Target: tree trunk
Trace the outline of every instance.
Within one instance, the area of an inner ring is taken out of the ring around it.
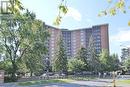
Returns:
[[[31,78],[33,73],[33,72],[31,70],[30,75]]]
[[[12,81],[17,81],[16,73],[17,69],[17,67],[14,61],[12,61],[12,77],[11,75]]]

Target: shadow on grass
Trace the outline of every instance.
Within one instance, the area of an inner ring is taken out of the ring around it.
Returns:
[[[85,84],[71,83],[72,82],[77,80],[65,79],[54,79],[52,80],[45,80],[35,81],[21,82],[17,83],[18,86],[22,86],[33,87],[109,87],[111,86],[106,86],[102,85],[104,86],[99,86],[96,84],[92,84],[88,85],[90,84]]]
[[[89,85],[84,85],[73,83],[66,83],[58,84],[60,83],[56,83],[54,84],[42,85],[38,87],[45,87],[43,86],[48,87],[111,87],[109,86],[96,86],[96,84],[91,85],[93,84]]]
[[[23,86],[27,86],[40,84],[44,84],[57,83],[69,83],[73,81],[82,81],[80,80],[84,81],[88,81],[96,78],[92,77],[91,78],[89,77],[72,77],[70,76],[66,79],[55,79],[45,80],[41,80],[35,81],[37,80],[33,81],[21,82],[20,82],[16,85]]]
[[[33,85],[35,84],[31,85],[29,85],[25,84],[27,85],[23,85],[21,86],[34,87],[111,87],[109,86],[98,86],[95,84],[91,85],[93,84],[89,85],[84,85],[73,83],[65,83],[61,82],[57,81],[59,82],[56,81],[56,83],[52,83],[44,84],[38,84],[40,83]]]
[[[20,82],[16,85],[23,86],[28,86],[33,85],[44,84],[57,83],[65,83],[72,82],[74,80],[64,79],[55,79],[51,80],[46,80],[34,81]]]

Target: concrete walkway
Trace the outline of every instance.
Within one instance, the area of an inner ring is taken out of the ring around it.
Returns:
[[[96,79],[98,80],[88,81],[78,81],[72,82],[72,83],[80,85],[85,85],[91,87],[109,87],[110,86],[112,81],[107,79]]]

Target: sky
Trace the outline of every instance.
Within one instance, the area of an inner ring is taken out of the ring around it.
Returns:
[[[93,25],[105,24],[108,23],[109,25],[109,40],[110,50],[110,54],[117,53],[118,53],[120,57],[121,53],[121,48],[124,47],[130,47],[130,27],[128,26],[128,22],[130,19],[130,10],[125,14],[119,12],[118,11],[116,16],[111,16],[109,15],[101,17],[98,17],[98,13],[102,10],[104,10],[108,5],[107,0],[67,0],[67,5],[69,9],[68,13],[66,14],[62,20],[62,22],[59,28],[70,29],[76,29],[90,27]],[[24,7],[29,9],[29,10],[34,12],[35,13],[36,13],[37,18],[42,20],[43,21],[47,24],[53,26],[53,22],[58,13],[58,5],[60,4],[60,0],[21,0],[23,4]],[[127,1],[127,3],[130,3],[130,1]]]

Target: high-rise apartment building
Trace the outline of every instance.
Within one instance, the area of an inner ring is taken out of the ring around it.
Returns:
[[[48,30],[50,34],[50,38],[48,40],[48,48],[49,50],[48,57],[52,59],[54,57],[56,49],[57,49],[57,42],[59,37],[62,37],[63,41],[67,56],[69,57],[67,58],[70,58],[76,55],[80,48],[83,47],[87,48],[89,44],[90,38],[91,38],[94,44],[95,49],[97,54],[99,54],[100,53],[102,49],[107,49],[109,52],[109,39],[108,28],[108,24],[104,24],[100,25],[93,26],[90,28],[85,28],[73,30],[64,29],[60,29],[47,25],[45,25]]]

